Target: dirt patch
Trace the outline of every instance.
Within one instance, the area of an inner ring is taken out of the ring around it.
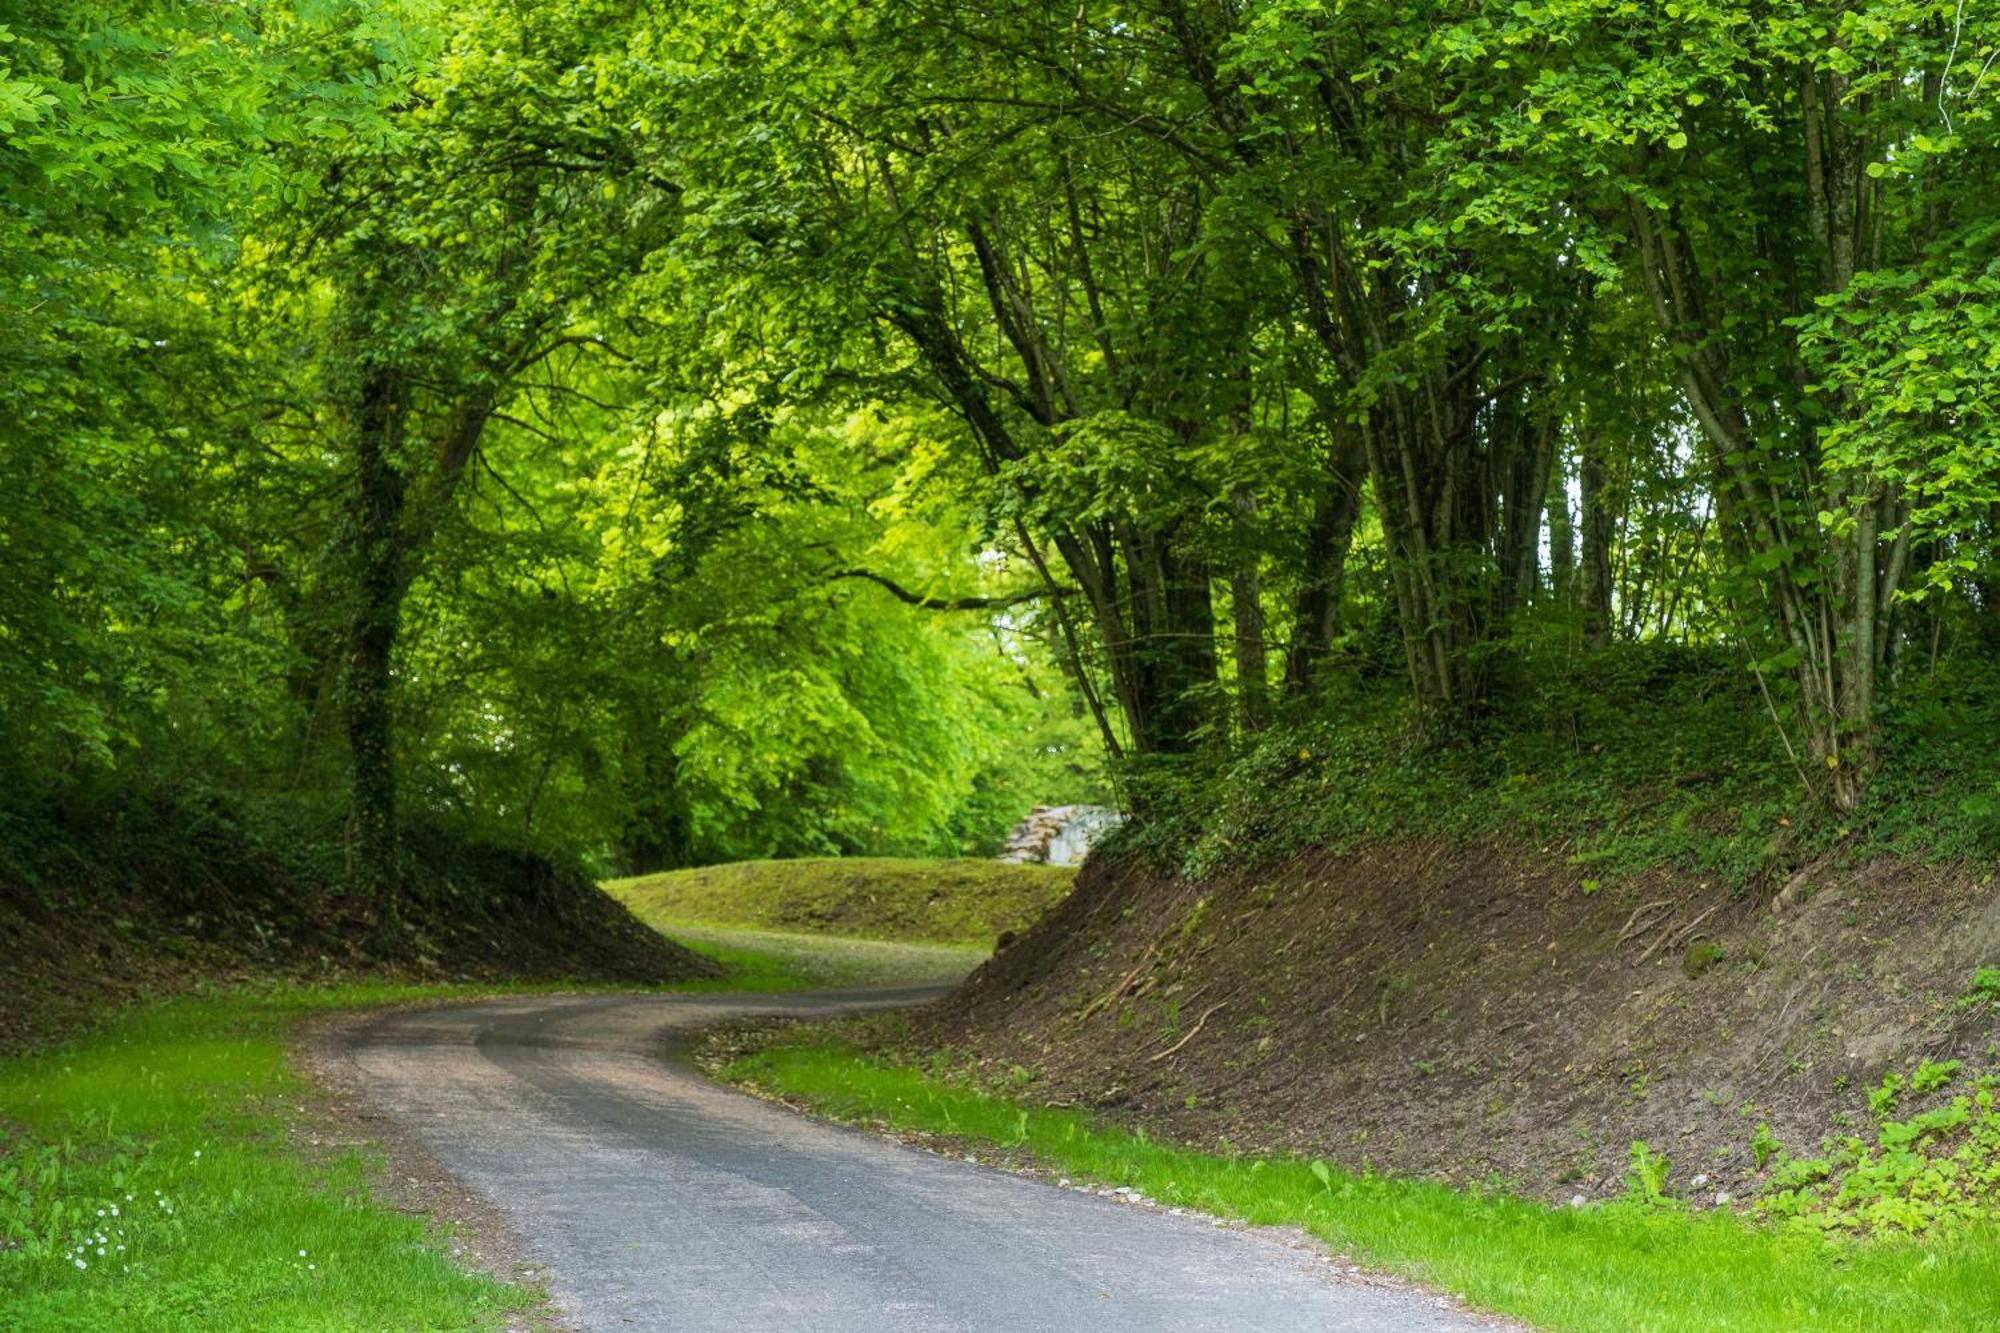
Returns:
[[[311,1088],[292,1131],[292,1146],[310,1161],[356,1150],[381,1154],[382,1167],[371,1183],[376,1201],[427,1219],[455,1261],[466,1268],[535,1291],[545,1303],[524,1312],[509,1312],[507,1333],[571,1333],[547,1303],[547,1268],[511,1229],[500,1212],[461,1183],[415,1139],[404,1132],[367,1097],[347,1052],[350,1037],[385,1012],[379,1009],[321,1014],[301,1024],[294,1034],[290,1062]]]
[[[996,1076],[1019,1064],[1036,1073],[1030,1091],[1049,1103],[1086,1105],[1198,1145],[1305,1154],[1465,1184],[1493,1178],[1553,1200],[1622,1190],[1631,1142],[1642,1139],[1674,1161],[1673,1183],[1699,1201],[1750,1193],[1763,1177],[1751,1145],[1760,1123],[1786,1148],[1802,1152],[1866,1113],[1865,1089],[1922,1059],[1963,1059],[1968,1070],[1996,1065],[1996,1006],[1963,1002],[1976,968],[1999,961],[2000,901],[1986,872],[1892,861],[1810,867],[1774,896],[1733,897],[1722,884],[1660,872],[1602,892],[1552,857],[1435,842],[1302,857],[1272,869],[1192,883],[1132,861],[1092,862],[1073,895],[914,1024],[918,1044],[954,1050]]]

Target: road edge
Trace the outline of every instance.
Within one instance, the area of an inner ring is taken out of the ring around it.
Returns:
[[[352,1062],[351,1047],[355,1036],[401,1011],[489,1001],[492,995],[443,1000],[423,999],[376,1007],[334,1010],[306,1016],[294,1024],[286,1042],[287,1064],[306,1090],[290,1132],[291,1147],[309,1161],[357,1150],[372,1161],[367,1184],[376,1202],[424,1219],[431,1234],[455,1265],[531,1294],[534,1306],[505,1314],[505,1333],[578,1333],[556,1304],[548,1284],[549,1265],[510,1227],[502,1213],[449,1170],[416,1138],[387,1115],[366,1092]]]

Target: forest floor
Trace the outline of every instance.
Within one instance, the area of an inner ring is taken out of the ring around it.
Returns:
[[[281,832],[201,827],[188,809],[170,805],[64,827],[44,827],[25,837],[39,863],[28,870],[0,843],[0,1058],[41,1048],[136,1003],[192,992],[271,983],[322,987],[361,983],[452,985],[570,982],[648,986],[720,977],[721,966],[649,928],[580,874],[535,855],[433,835],[411,837],[411,867],[395,946],[384,950],[371,918],[347,893],[338,863],[326,865],[293,850]]]

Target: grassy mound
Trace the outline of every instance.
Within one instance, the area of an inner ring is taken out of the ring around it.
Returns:
[[[1073,869],[969,859],[817,858],[734,863],[606,882],[604,888],[642,920],[664,930],[692,923],[986,947],[1002,932],[1022,930],[1068,893],[1074,878]]]
[[[968,946],[914,943],[722,926],[676,923],[671,926],[675,940],[718,962],[725,970],[725,981],[713,985],[730,990],[759,992],[957,984],[988,957],[987,949]]]

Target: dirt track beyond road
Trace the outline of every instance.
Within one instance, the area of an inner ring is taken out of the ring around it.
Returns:
[[[1232,1333],[1442,1333],[1494,1327],[1426,1293],[1346,1278],[1319,1255],[1280,1237],[1215,1227],[1206,1218],[1169,1216],[919,1151],[809,1118],[712,1083],[679,1058],[682,1035],[722,1019],[757,1014],[823,1015],[917,1001],[921,991],[767,995],[536,996],[386,1014],[350,1029],[342,1048],[360,1087],[396,1125],[495,1207],[548,1273],[561,1319],[581,1330],[727,1330],[732,1333],[889,1333],[893,1330],[991,1330],[995,1333],[1228,1330]]]

